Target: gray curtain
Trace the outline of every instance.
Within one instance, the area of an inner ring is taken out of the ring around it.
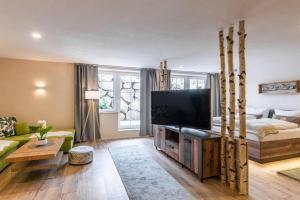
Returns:
[[[171,88],[171,70],[167,70],[167,82],[168,90],[172,89]]]
[[[148,136],[153,136],[152,126],[151,119],[151,91],[154,91],[159,89],[159,85],[158,78],[159,76],[156,69],[148,69],[144,68],[142,69],[141,70],[141,80],[140,101],[140,118],[141,122],[140,129],[140,134],[141,136],[145,136],[150,135]]]
[[[212,74],[207,74],[206,87],[207,88],[211,88],[213,109],[213,115],[214,117],[222,115],[221,114],[221,102],[220,85],[220,74],[216,73]]]
[[[74,64],[75,72],[75,127],[76,131],[75,140],[76,142],[94,140],[93,131],[95,125],[95,133],[97,139],[101,138],[100,131],[99,104],[99,100],[94,100],[96,108],[95,109],[96,113],[95,122],[93,125],[93,118],[91,111],[89,116],[87,116],[88,112],[88,107],[91,106],[91,100],[85,100],[85,90],[98,90],[98,65],[80,64]],[[83,133],[83,128],[85,121],[87,117],[88,117],[87,125]]]

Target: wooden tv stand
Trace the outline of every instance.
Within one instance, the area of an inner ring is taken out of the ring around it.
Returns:
[[[188,128],[181,128],[181,129],[169,126],[154,125],[154,146],[164,152],[169,156],[177,161],[182,164],[182,166],[189,169],[199,176],[202,182],[206,178],[218,176],[220,175],[220,136],[206,132],[194,129]]]

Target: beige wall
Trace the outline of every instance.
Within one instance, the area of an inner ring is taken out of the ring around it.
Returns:
[[[118,113],[116,112],[112,112],[110,113],[101,113],[100,116],[100,125],[101,135],[102,139],[106,140],[107,139],[114,139],[125,138],[138,137],[139,135],[139,130],[119,130],[118,127]]]
[[[11,59],[6,59],[0,58],[0,116],[16,116],[18,121],[25,121],[34,124],[37,120],[42,119],[46,120],[57,129],[74,128],[74,69],[73,64],[35,61]],[[118,130],[118,113],[101,113],[100,117],[101,121],[101,129],[102,139],[114,139],[132,137],[136,137],[139,135],[139,131],[135,130]],[[46,86],[42,87],[39,87],[40,84]]]
[[[57,129],[70,128],[74,128],[74,69],[73,64],[49,62],[33,61],[10,59],[0,59],[0,116],[16,116],[18,121],[25,121],[34,124],[37,120],[42,119],[46,120]]]

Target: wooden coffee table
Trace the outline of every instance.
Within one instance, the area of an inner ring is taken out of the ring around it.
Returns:
[[[29,141],[21,147],[4,159],[8,162],[15,163],[12,167],[12,172],[20,171],[20,170],[28,172],[28,171],[54,168],[59,166],[63,153],[60,149],[64,141],[64,138],[48,138],[48,144],[44,146],[38,146],[35,144],[36,138]]]

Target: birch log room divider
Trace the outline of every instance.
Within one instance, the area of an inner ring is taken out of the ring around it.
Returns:
[[[228,27],[227,44],[227,53],[228,73],[226,73],[224,38],[224,30],[219,30],[220,69],[221,67],[221,143],[221,182],[225,184],[229,181],[230,189],[234,190],[238,188],[240,195],[248,195],[248,156],[246,134],[246,99],[245,95],[246,73],[245,50],[245,40],[246,36],[245,31],[245,23],[244,20],[239,22],[239,29],[238,33],[239,39],[239,96],[238,102],[239,110],[239,137],[238,144],[235,144],[235,113],[236,115],[235,104],[236,100],[235,95],[235,76],[233,58],[233,43],[234,27],[232,26]],[[167,69],[167,61],[165,60],[160,62],[160,75],[159,86],[160,90],[168,90]],[[227,86],[227,81],[226,74],[229,74],[229,105],[228,109],[229,113],[229,124],[227,127],[226,110],[226,104],[227,100],[226,96]],[[226,126],[229,134],[228,143],[226,136]],[[229,165],[226,164],[226,156],[228,159]],[[235,151],[236,147],[238,147],[238,151]]]
[[[234,136],[235,130],[235,76],[233,62],[233,36],[234,28],[232,25],[228,30],[228,36],[226,37],[227,41],[228,72],[229,76],[229,91],[230,95],[229,102],[229,109],[228,107],[229,115],[229,126],[227,127],[229,134],[228,150],[229,168],[229,180],[230,188],[234,190],[236,186],[236,173],[235,152],[235,140]]]
[[[239,96],[238,102],[239,110],[239,136],[238,145],[235,144],[235,105],[235,77],[233,61],[233,37],[234,27],[230,26],[228,30],[227,41],[227,51],[228,73],[226,73],[225,61],[224,34],[223,30],[219,30],[220,65],[221,71],[221,113],[222,122],[221,127],[221,182],[225,184],[229,181],[230,188],[234,190],[238,188],[241,195],[248,195],[248,156],[246,134],[246,99],[245,94],[246,74],[245,51],[245,40],[246,36],[245,31],[245,22],[243,20],[239,22],[239,29],[238,33],[239,39]],[[227,146],[226,129],[227,124],[226,117],[226,74],[229,74],[229,105],[228,109],[229,113],[229,124],[227,128],[229,135],[228,145]],[[228,159],[229,165],[226,164],[226,156]],[[238,151],[234,150],[238,146]],[[229,173],[227,176],[227,170]]]
[[[160,64],[160,72],[159,87],[160,90],[168,90],[168,86],[167,73],[168,73],[167,70],[167,60],[163,60],[165,61],[161,61]]]
[[[220,154],[221,158],[221,181],[224,185],[225,184],[227,180],[226,175],[226,120],[226,80],[225,67],[224,38],[224,34],[223,30],[219,31],[219,37],[220,55],[221,75],[221,98],[222,96],[221,103],[221,116],[222,120],[221,127],[221,150]]]

